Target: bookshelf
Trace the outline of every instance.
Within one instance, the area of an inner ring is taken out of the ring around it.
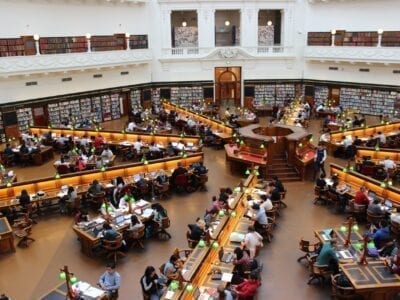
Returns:
[[[148,36],[146,35],[131,35],[129,39],[130,50],[131,49],[147,49],[148,47]]]
[[[21,56],[25,55],[25,44],[22,38],[12,38],[8,39],[0,39],[0,57],[15,56]]]
[[[295,98],[296,92],[296,88],[295,84],[285,83],[274,83],[272,84],[265,84],[255,85],[255,91],[253,105],[255,106],[276,105],[283,105],[286,100],[291,102]]]
[[[102,122],[102,107],[101,100],[100,96],[96,96],[92,98],[92,112],[93,122],[99,123],[97,122]]]
[[[344,32],[343,46],[368,46],[373,47],[371,46],[376,46],[378,42],[378,33],[376,32]]]
[[[81,119],[83,120],[92,118],[91,117],[92,107],[91,102],[91,98],[87,97],[88,98],[83,98],[78,101],[80,101]]]
[[[72,119],[71,122],[74,124],[78,122],[79,123],[83,120],[81,111],[81,107],[79,99],[75,99],[77,100],[71,100],[69,103],[70,114]]]
[[[395,91],[382,90],[378,90],[358,88],[354,88],[342,87],[340,90],[340,103],[344,109],[352,109],[357,110],[361,113],[376,115],[387,114],[393,116],[395,108],[395,104],[399,98],[399,92]]]
[[[91,50],[94,51],[106,51],[121,50],[125,50],[125,35],[117,34],[113,35],[105,36],[92,36],[91,39]]]
[[[194,104],[198,104],[203,98],[203,88],[200,86],[194,86],[190,87],[172,87],[171,90],[171,103],[172,103],[185,107],[190,107]]]
[[[41,37],[39,41],[40,50],[41,54],[51,54],[70,53],[87,52],[87,44],[86,37],[82,36],[77,36],[75,37]]]
[[[121,117],[120,102],[120,96],[118,93],[114,93],[113,95],[112,93],[110,97],[111,101],[111,117],[114,121],[114,119],[118,119]]]
[[[321,104],[319,103],[323,103],[325,104],[329,97],[329,87],[327,86],[315,86],[314,89],[314,103],[317,105]]]
[[[332,41],[331,38],[331,33],[329,32],[308,32],[307,41],[307,45],[312,46],[330,46]]]
[[[6,138],[4,126],[2,114],[0,111],[0,141],[4,143],[5,141],[6,143]]]
[[[59,104],[57,103],[51,103],[46,107],[48,107],[48,111],[49,125],[53,126],[54,127],[60,127],[61,122],[59,110]]]
[[[160,88],[153,88],[151,91],[151,98],[152,104],[154,104],[156,106],[160,106]]]
[[[101,101],[102,119],[104,121],[109,121],[112,119],[111,112],[111,100],[110,95],[105,94],[107,95],[101,95]]]
[[[141,106],[141,90],[137,89],[133,90],[131,90],[131,107],[132,111],[139,109]]]
[[[17,115],[18,125],[20,132],[26,132],[28,131],[30,126],[33,126],[33,117],[32,110],[29,106],[28,108],[21,108],[16,110]]]
[[[382,37],[381,46],[386,47],[400,47],[400,31],[385,31],[384,33],[383,31]]]

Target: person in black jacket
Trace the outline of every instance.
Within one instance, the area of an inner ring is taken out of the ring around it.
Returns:
[[[205,221],[201,219],[198,219],[196,223],[197,224],[189,224],[188,226],[190,230],[190,239],[195,240],[193,241],[198,241],[205,236]]]
[[[160,299],[161,296],[163,292],[163,288],[161,284],[160,284],[162,281],[157,274],[154,267],[153,266],[149,266],[147,267],[146,267],[144,275],[141,277],[140,282],[142,288],[143,294],[147,295],[149,300],[150,299]]]

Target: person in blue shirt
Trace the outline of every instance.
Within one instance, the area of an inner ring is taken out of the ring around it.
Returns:
[[[113,264],[107,264],[106,269],[106,271],[101,275],[99,279],[98,284],[107,294],[108,299],[113,299],[118,297],[118,289],[120,288],[121,282],[121,277],[119,273],[115,271],[115,265]]]
[[[317,258],[316,263],[318,265],[327,265],[330,270],[336,275],[339,271],[338,258],[336,255],[335,248],[337,244],[337,240],[335,239],[331,239],[329,243],[324,243],[320,252]]]
[[[379,228],[378,229],[373,225],[371,225],[370,230],[370,236],[373,240],[376,248],[379,249],[383,247],[386,242],[390,239],[390,232],[387,221],[386,220],[382,220],[379,224]]]

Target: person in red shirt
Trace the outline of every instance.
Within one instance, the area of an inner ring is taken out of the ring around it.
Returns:
[[[367,196],[365,191],[365,187],[360,187],[360,190],[358,191],[357,192],[354,199],[354,203],[358,205],[364,205],[368,206],[369,204],[369,200]]]
[[[102,137],[99,133],[95,138],[93,145],[96,149],[100,149],[103,146],[104,142]]]
[[[252,273],[251,272],[250,277],[250,278],[244,281],[233,289],[234,292],[237,296],[239,300],[250,300],[254,299],[254,296],[258,288],[261,284],[261,283],[258,279],[256,274]]]

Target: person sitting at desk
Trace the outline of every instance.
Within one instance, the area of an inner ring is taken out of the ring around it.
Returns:
[[[4,154],[7,156],[13,156],[15,155],[14,151],[13,151],[11,146],[10,143],[7,143],[5,148],[4,150]]]
[[[108,146],[105,146],[104,149],[101,154],[101,157],[105,158],[109,160],[113,157],[114,154],[113,153],[109,148]]]
[[[169,260],[165,263],[163,271],[163,275],[165,276],[167,281],[166,282],[167,286],[172,280],[178,280],[181,275],[180,276],[180,271],[182,267],[182,262],[178,256],[174,254],[170,256]]]
[[[270,182],[268,185],[267,189],[267,197],[269,194],[269,197],[272,202],[276,202],[281,200],[281,197],[280,190],[276,187],[274,182]]]
[[[385,171],[388,172],[388,171],[396,169],[397,166],[395,162],[391,159],[390,158],[389,156],[386,156],[384,160],[379,163],[384,166]]]
[[[151,142],[149,149],[150,152],[159,152],[161,151],[159,147],[155,142]]]
[[[120,233],[114,229],[111,225],[106,222],[102,224],[104,225],[103,226],[102,237],[104,240],[113,241],[120,237]]]
[[[361,126],[362,123],[361,120],[360,121],[356,115],[355,115],[353,119],[352,124],[353,127],[357,127]]]
[[[261,283],[256,274],[257,273],[252,272],[250,275],[249,279],[245,279],[242,283],[238,285],[233,287],[233,291],[236,295],[238,300],[247,300],[254,299],[254,297],[256,293],[258,288],[261,284]]]
[[[82,157],[80,157],[76,160],[75,169],[77,171],[82,171],[86,169],[86,163]]]
[[[86,133],[80,140],[80,145],[85,147],[89,145],[89,143],[90,139],[88,137]]]
[[[372,225],[371,223],[369,236],[373,239],[375,246],[378,249],[382,248],[386,242],[390,239],[390,230],[388,224],[386,220],[380,220],[379,224],[377,229],[373,223]]]
[[[22,141],[21,146],[20,144],[19,152],[22,154],[29,154],[31,152],[29,148],[26,145],[25,141]]]
[[[327,265],[329,270],[330,270],[335,274],[339,273],[338,257],[336,256],[336,252],[335,248],[337,244],[337,240],[336,239],[332,239],[328,242],[323,244],[323,245],[315,262],[319,265]]]
[[[144,225],[141,221],[137,216],[138,215],[132,214],[131,219],[131,223],[129,229],[132,230],[136,230],[142,227],[144,227]]]
[[[98,284],[106,293],[107,295],[107,299],[116,299],[113,297],[118,297],[118,289],[120,288],[121,282],[121,277],[119,273],[115,271],[115,264],[107,264],[106,269],[106,271],[101,275],[99,279]]]
[[[108,211],[108,214],[114,213],[116,210],[116,209],[112,203],[106,198],[105,198],[104,202],[101,204],[100,211],[103,216],[106,216]]]
[[[385,213],[382,209],[379,199],[375,198],[372,203],[368,205],[367,212],[368,212],[374,215],[382,215],[382,217]]]
[[[316,181],[316,186],[320,188],[321,189],[325,189],[327,185],[325,178],[327,176],[323,173],[321,173],[319,178]]]
[[[20,191],[22,192],[21,193],[19,197],[19,203],[23,208],[27,208],[27,206],[29,206],[31,202],[30,196],[27,191],[28,190],[24,189]]]
[[[382,144],[386,144],[386,138],[385,134],[380,131],[377,133],[377,138],[379,139],[379,143]]]
[[[260,205],[255,203],[255,204],[252,205],[252,208],[254,212],[254,217],[253,215],[252,219],[254,222],[254,227],[257,232],[261,234],[265,231],[265,226],[268,225],[268,219],[265,210],[262,208],[260,208]]]
[[[273,209],[273,204],[271,200],[266,196],[268,195],[262,194],[264,195],[260,195],[260,209],[264,209],[266,213],[267,212]]]
[[[94,196],[101,193],[103,190],[104,192],[104,187],[101,185],[97,179],[95,179],[90,186],[89,185],[88,192],[89,196]]]
[[[204,238],[205,234],[206,234],[205,229],[206,224],[205,221],[199,218],[198,217],[196,224],[188,224],[188,227],[190,231],[190,233],[189,237],[191,240],[198,241],[203,238]]]
[[[358,205],[363,205],[367,206],[369,205],[369,201],[368,197],[366,193],[365,187],[361,186],[359,190],[356,194],[354,198],[354,203]]]
[[[320,103],[316,108],[316,112],[323,112],[325,110],[325,106],[324,103]]]
[[[248,229],[248,233],[245,234],[245,237],[242,243],[242,246],[250,252],[250,256],[253,260],[258,255],[260,249],[263,245],[263,237],[257,232],[255,230],[254,226],[249,226]]]
[[[233,272],[236,276],[235,281],[234,279],[233,284],[237,284],[242,282],[245,275],[245,272],[250,270],[251,266],[251,260],[250,255],[248,250],[244,250],[240,247],[236,247],[234,250],[234,258],[233,263],[235,267]]]
[[[127,129],[125,129],[129,132],[133,132],[134,131],[136,127],[136,124],[133,120],[129,122],[127,126]]]
[[[360,146],[364,143],[363,142],[358,136],[355,136],[354,140],[352,145],[355,146]]]
[[[175,180],[177,176],[183,174],[185,174],[189,171],[184,167],[183,167],[181,162],[179,162],[177,163],[177,167],[173,172],[171,178],[172,183],[175,184]]]
[[[368,147],[375,147],[378,142],[378,139],[376,138],[372,135],[370,135],[368,141],[367,141],[365,146]]]
[[[204,216],[204,220],[206,224],[207,227],[211,226],[211,223],[215,221],[217,217],[219,210],[215,209],[209,210],[211,211],[206,210],[206,212]]]
[[[143,143],[139,137],[137,140],[137,141],[134,142],[133,145],[137,152],[138,153],[140,153],[141,149],[143,145]]]
[[[175,148],[173,147],[171,142],[169,142],[166,148],[166,152],[168,156],[175,156],[176,154]]]
[[[283,184],[276,175],[273,175],[272,177],[272,181],[279,192],[281,193],[285,192],[285,189]]]
[[[163,295],[163,290],[159,276],[157,274],[154,267],[153,266],[149,266],[147,267],[146,267],[144,275],[141,277],[140,282],[143,294],[147,296],[146,297],[145,299],[156,300],[161,299],[162,293]]]
[[[165,171],[161,169],[158,173],[158,176],[156,178],[156,184],[157,184],[161,185],[169,182],[169,178],[165,172]]]

